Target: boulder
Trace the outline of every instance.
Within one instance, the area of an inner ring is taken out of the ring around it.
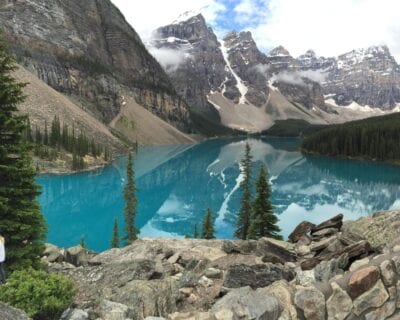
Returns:
[[[289,262],[293,262],[297,260],[297,258],[294,245],[287,242],[269,238],[263,238],[258,241],[257,250],[259,255],[265,256],[263,257],[271,257],[276,257],[279,263]]]
[[[380,268],[382,279],[385,285],[387,286],[391,286],[395,284],[396,275],[395,270],[395,268],[393,262],[390,260],[385,260],[380,264]]]
[[[104,300],[100,303],[99,308],[99,313],[100,317],[104,320],[124,320],[130,318],[134,317],[133,316],[132,310],[127,306],[123,304],[110,301],[106,300]]]
[[[135,280],[128,283],[120,290],[111,296],[111,300],[124,304],[130,308],[135,316],[135,320],[141,320],[149,316],[154,316],[165,317],[169,314],[177,311],[177,303],[180,297],[179,288],[175,280],[171,279],[167,279],[163,280],[154,280],[150,281],[142,280]]]
[[[376,282],[380,279],[380,274],[379,269],[375,266],[369,266],[356,271],[351,275],[348,284],[348,291],[352,299],[356,298],[364,293],[374,286]]]
[[[359,316],[365,311],[371,308],[377,308],[382,306],[388,299],[389,295],[382,281],[380,279],[370,290],[365,292],[354,300],[353,299],[354,311],[353,311],[355,315]]]
[[[323,229],[334,228],[340,230],[343,224],[343,214],[338,214],[338,215],[315,226],[311,227],[311,234],[313,235],[314,233]]]
[[[347,256],[344,255],[336,259],[333,259],[329,261],[323,261],[315,267],[314,271],[315,279],[315,280],[320,282],[324,282],[328,281],[334,277],[339,274],[343,274],[344,273],[344,269],[348,263],[348,261]]]
[[[320,292],[317,288],[313,287],[302,287],[297,290],[294,297],[294,302],[297,308],[303,312],[304,316],[307,320],[321,320],[325,319],[326,313],[325,298],[322,292]]]
[[[327,228],[325,229],[324,229],[317,231],[312,234],[312,240],[319,240],[326,237],[329,237],[338,233],[340,231],[336,228]]]
[[[368,257],[365,257],[365,258],[358,260],[354,261],[351,265],[349,269],[350,272],[353,272],[368,264],[370,260]]]
[[[87,312],[83,310],[79,309],[76,309],[70,308],[65,311],[64,312],[61,317],[61,320],[88,320],[89,318],[89,316]]]
[[[54,245],[45,243],[45,248],[44,255],[42,258],[43,261],[50,263],[59,262],[59,263],[64,261],[64,250],[61,249]]]
[[[314,252],[319,252],[328,247],[335,239],[335,237],[333,236],[331,237],[322,239],[322,240],[316,242],[312,242],[310,246],[310,250]]]
[[[268,294],[268,292],[265,288],[254,290],[249,287],[244,287],[232,290],[226,295],[215,303],[211,310],[214,315],[222,312],[223,311],[227,314],[234,316],[225,318],[219,316],[219,319],[238,319],[245,320],[260,319],[277,320],[282,312],[281,306],[276,298]]]
[[[89,259],[87,250],[80,245],[74,247],[72,247],[65,250],[65,261],[75,266],[78,266],[87,265]]]
[[[208,268],[205,272],[205,274],[204,274],[207,278],[214,279],[220,279],[222,276],[222,271],[220,269],[212,268]]]
[[[305,271],[307,270],[311,270],[315,268],[320,262],[321,261],[317,258],[310,258],[305,260],[300,263],[301,269]]]
[[[29,318],[26,314],[26,313],[20,310],[0,302],[0,319],[3,320],[29,320]]]
[[[225,276],[224,282],[224,286],[230,288],[238,288],[246,286],[249,286],[253,288],[258,288],[265,287],[271,284],[276,281],[283,279],[289,281],[293,279],[295,275],[293,271],[289,270],[282,266],[268,263],[266,264],[249,265],[239,264],[231,265],[228,269]]]
[[[289,282],[282,280],[273,283],[273,284],[266,288],[266,292],[270,295],[276,298],[280,305],[282,310],[279,320],[294,320],[298,319],[296,309],[293,302],[294,288],[290,286]]]
[[[333,293],[329,298],[326,303],[328,318],[328,320],[342,320],[346,319],[351,312],[353,308],[352,300],[346,292],[346,291],[341,288],[337,283],[333,282],[332,281],[331,285]]]
[[[308,234],[315,225],[314,224],[307,221],[304,221],[300,223],[289,236],[288,238],[291,242],[295,243],[299,241],[302,237]]]
[[[370,312],[365,315],[365,320],[382,320],[386,319],[395,313],[396,309],[396,302],[394,301],[387,301],[384,305]]]

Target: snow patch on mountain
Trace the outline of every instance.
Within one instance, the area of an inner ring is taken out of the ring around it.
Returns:
[[[239,91],[241,95],[239,102],[239,104],[245,104],[247,100],[246,101],[246,97],[245,97],[248,92],[248,88],[247,87],[242,80],[236,73],[233,69],[229,60],[229,56],[228,49],[225,45],[225,43],[223,40],[219,40],[219,42],[221,46],[221,51],[223,55],[224,59],[226,63],[226,70],[232,74],[236,81],[236,86]],[[223,85],[224,85],[224,89],[222,90],[225,90],[225,84],[227,80],[228,79],[226,79]]]

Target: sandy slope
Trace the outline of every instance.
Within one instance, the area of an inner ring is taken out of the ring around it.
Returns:
[[[149,145],[194,143],[195,140],[175,128],[150,112],[138,104],[133,97],[126,95],[124,105],[119,114],[110,124],[111,127],[120,133],[131,141],[136,141],[140,144]]]
[[[19,68],[13,75],[20,82],[28,83],[24,90],[24,92],[27,97],[26,101],[20,106],[21,113],[29,115],[33,132],[35,131],[36,124],[43,132],[46,120],[49,128],[55,115],[59,116],[62,123],[67,123],[70,127],[74,126],[78,132],[81,128],[89,138],[93,138],[99,143],[110,146],[114,151],[121,151],[124,147],[122,143],[114,136],[110,132],[106,125],[103,124],[80,108],[65,96],[47,85],[35,76],[23,68]]]

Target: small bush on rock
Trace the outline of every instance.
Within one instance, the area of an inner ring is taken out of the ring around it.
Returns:
[[[59,274],[50,274],[44,271],[38,271],[31,269],[16,271],[9,277],[6,285],[2,286],[0,293],[0,301],[1,301],[23,310],[31,317],[35,320],[49,320],[58,319],[63,311],[71,304],[74,293],[73,282],[63,275]]]

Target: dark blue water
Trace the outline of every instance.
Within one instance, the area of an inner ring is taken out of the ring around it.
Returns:
[[[135,158],[135,165],[139,204],[137,221],[142,237],[180,237],[193,234],[194,224],[200,224],[206,209],[210,207],[215,214],[218,237],[231,239],[241,195],[239,186],[241,179],[238,163],[243,156],[245,140],[219,139],[193,145],[147,147],[140,149]],[[319,222],[340,212],[351,220],[375,211],[393,208],[400,209],[400,167],[377,163],[343,160],[320,157],[305,157],[298,152],[299,139],[273,139],[261,140],[251,139],[255,174],[260,163],[264,162],[269,169],[275,211],[279,215],[282,232],[286,237],[298,223],[304,220]],[[43,186],[40,201],[49,226],[48,241],[66,247],[78,244],[82,235],[91,249],[100,251],[109,248],[114,218],[118,217],[121,227],[123,206],[122,191],[125,179],[126,159],[119,159],[114,164],[96,172],[61,176],[46,175],[38,177],[37,182]]]

